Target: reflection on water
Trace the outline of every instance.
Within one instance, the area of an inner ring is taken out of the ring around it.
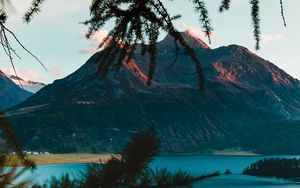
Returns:
[[[180,169],[196,175],[200,175],[217,171],[223,173],[226,169],[230,169],[233,174],[231,175],[223,175],[197,183],[194,187],[209,188],[221,187],[232,188],[256,187],[265,188],[293,188],[300,187],[300,184],[293,182],[280,179],[270,178],[261,178],[242,175],[241,173],[245,167],[254,162],[268,156],[224,156],[202,155],[183,155],[179,156],[163,156],[156,158],[152,165],[155,168],[163,168],[165,167],[172,171],[175,171]],[[36,182],[42,183],[54,176],[59,177],[63,174],[68,173],[74,177],[80,177],[80,172],[84,172],[87,168],[87,165],[83,164],[68,164],[66,165],[51,165],[39,166],[36,171],[32,174],[35,178]],[[281,157],[300,157],[300,156],[278,156]]]
[[[239,174],[232,174],[234,175],[226,176],[222,175],[222,176],[208,180],[203,181],[196,184],[195,187],[207,188],[224,187],[228,188],[251,187],[271,188],[275,187],[280,188],[295,188],[300,186],[300,184],[283,180],[268,178],[261,178],[246,176]]]
[[[192,155],[188,156],[169,156],[159,157],[153,164],[154,167],[165,167],[171,170],[175,171],[181,169],[189,172],[196,175],[199,175],[207,173],[211,173],[217,171],[224,173],[226,169],[230,169],[233,174],[231,175],[222,175],[218,177],[202,181],[196,184],[195,187],[208,188],[222,187],[231,188],[254,187],[267,188],[271,188],[275,187],[279,188],[291,188],[300,187],[300,184],[293,182],[280,179],[270,178],[262,178],[247,176],[241,174],[244,168],[245,168],[250,164],[268,156],[225,156],[203,155]],[[274,157],[285,157],[287,158],[300,157],[300,156],[271,156]]]

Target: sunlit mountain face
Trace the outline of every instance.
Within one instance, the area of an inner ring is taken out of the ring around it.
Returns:
[[[297,120],[300,112],[300,85],[298,81],[273,64],[259,57],[243,46],[233,45],[212,49],[200,39],[189,32],[183,32],[183,37],[195,51],[203,67],[206,83],[205,92],[200,92],[198,86],[198,76],[195,70],[195,65],[181,47],[177,62],[171,65],[176,56],[174,41],[170,35],[158,43],[157,66],[152,87],[146,86],[149,57],[140,55],[138,47],[135,58],[118,71],[112,70],[104,77],[97,75],[98,63],[101,52],[96,53],[79,69],[64,79],[58,80],[42,89],[32,97],[7,112],[10,119],[25,148],[31,150],[41,150],[46,149],[53,152],[118,152],[127,141],[131,134],[138,129],[154,124],[162,141],[162,153],[198,153],[229,148],[239,148],[265,154],[283,154],[300,153],[300,143],[297,141],[300,135],[300,125]]]

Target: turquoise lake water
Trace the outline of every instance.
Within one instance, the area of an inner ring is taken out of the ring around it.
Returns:
[[[218,171],[222,173],[227,169],[231,170],[233,174],[231,175],[224,175],[199,182],[193,187],[210,188],[220,187],[233,188],[252,188],[256,187],[263,188],[300,188],[300,183],[293,182],[280,179],[270,178],[262,178],[247,176],[241,174],[244,168],[250,164],[258,160],[269,156],[225,156],[203,155],[182,155],[180,156],[163,156],[156,158],[152,165],[155,168],[167,168],[172,171],[183,170],[196,175],[200,175],[208,173],[212,173]],[[80,177],[80,172],[84,172],[87,168],[87,165],[83,164],[69,164],[65,165],[51,165],[39,166],[35,172],[26,174],[35,178],[34,181],[42,183],[54,176],[59,177],[63,174],[68,173],[74,177]],[[300,157],[300,156],[277,156],[280,157]]]

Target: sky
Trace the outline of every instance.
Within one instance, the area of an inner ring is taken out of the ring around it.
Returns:
[[[98,43],[113,26],[111,23],[105,25],[102,31],[98,32],[89,40],[84,37],[87,27],[79,23],[89,18],[89,7],[90,1],[84,0],[48,0],[43,4],[41,12],[28,24],[24,23],[22,19],[23,14],[30,5],[30,0],[11,0],[12,6],[6,6],[9,16],[7,23],[7,27],[14,31],[22,43],[37,56],[38,56],[48,69],[47,71],[33,58],[22,50],[16,43],[12,42],[12,44],[20,55],[22,59],[14,59],[19,76],[27,80],[40,81],[46,83],[51,83],[56,79],[60,79],[68,75],[76,70],[85,63],[92,54],[96,52]],[[290,74],[295,78],[300,79],[300,54],[299,50],[300,38],[300,26],[298,19],[300,16],[300,1],[284,1],[285,15],[287,22],[287,27],[284,27],[281,18],[279,0],[267,0],[261,1],[262,40],[260,51],[255,51],[255,42],[253,38],[252,25],[248,0],[232,0],[232,4],[231,9],[227,12],[219,13],[218,8],[221,0],[205,0],[207,6],[214,30],[210,47],[215,48],[232,44],[238,44],[246,47],[263,58],[270,61]],[[208,42],[207,38],[202,34],[197,13],[195,13],[189,0],[164,0],[166,6],[168,10],[172,15],[181,14],[183,17],[175,22],[175,26],[181,31],[189,29],[199,34],[203,41]],[[8,74],[13,74],[12,69],[7,56],[2,52],[0,52],[0,69]],[[164,33],[159,38],[163,39]]]

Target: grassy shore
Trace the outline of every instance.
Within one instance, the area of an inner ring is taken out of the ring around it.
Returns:
[[[256,156],[261,154],[254,153],[250,151],[247,151],[239,149],[225,149],[223,150],[213,150],[211,153],[211,154],[216,155],[223,155],[227,156],[225,155],[234,156]]]
[[[78,153],[74,153],[72,154],[48,154],[50,155],[44,154],[32,155],[28,155],[29,159],[33,160],[34,161],[36,165],[40,165],[59,164],[71,164],[92,163],[104,163],[113,156],[118,157],[118,155],[106,154],[98,154]],[[215,150],[207,154],[218,155],[239,155],[244,156],[259,155],[251,152],[233,149],[227,149],[225,150]],[[17,156],[14,156],[12,161],[18,161]]]
[[[83,154],[53,154],[45,155],[47,154],[32,155],[28,155],[29,159],[33,160],[34,161],[36,165],[40,165],[59,164],[72,164],[91,163],[104,163],[113,156],[117,156],[118,155],[104,154],[87,154],[81,153]],[[17,159],[17,156],[13,156],[16,157]]]

